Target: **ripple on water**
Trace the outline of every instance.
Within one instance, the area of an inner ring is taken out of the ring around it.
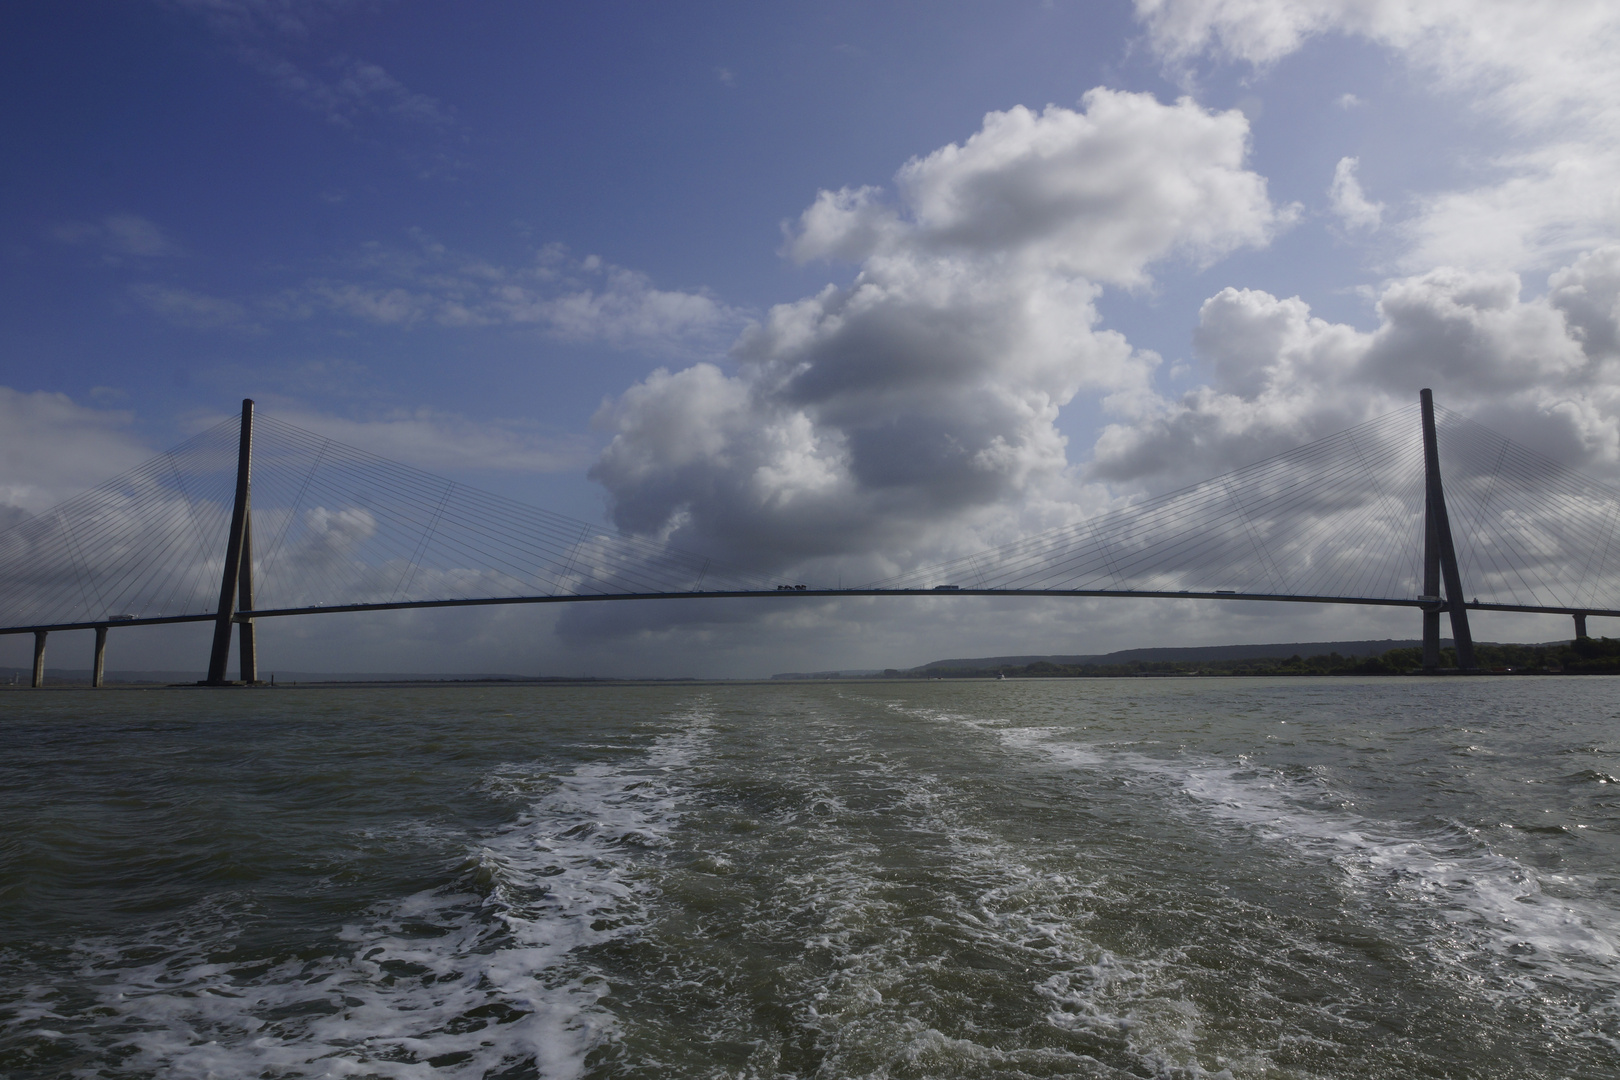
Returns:
[[[22,1076],[749,1077],[1338,1077],[1606,1075],[1619,1060],[1613,892],[1593,878],[1586,819],[1542,811],[1563,793],[1587,807],[1613,782],[1600,757],[1560,758],[1541,772],[1490,722],[1429,721],[1357,728],[1314,723],[1285,688],[904,686],[566,691],[588,705],[562,747],[548,721],[530,719],[523,747],[438,732],[434,744],[481,764],[437,788],[426,765],[394,793],[403,812],[365,819],[390,851],[460,851],[462,860],[366,909],[329,906],[317,881],[297,901],[313,928],[275,934],[264,888],[214,889],[178,923],[82,936],[68,952],[0,953],[0,1073]],[[339,814],[294,791],[295,811],[340,832],[367,795],[352,777],[324,782],[344,800]],[[446,806],[470,791],[491,813],[456,832],[416,807],[419,790]],[[1509,794],[1472,800],[1495,817],[1450,812],[1482,778],[1500,774]],[[1393,812],[1384,779],[1429,791],[1414,813]],[[1337,683],[1306,688],[1313,710],[1343,699]]]
[[[611,764],[584,764],[562,775],[510,767],[487,779],[490,787],[510,793],[547,789],[513,824],[481,839],[449,884],[400,899],[343,928],[336,940],[298,955],[241,956],[230,947],[253,918],[253,910],[195,912],[184,924],[156,928],[134,939],[85,940],[75,946],[77,993],[34,983],[9,1008],[9,1028],[28,1032],[6,1055],[11,1062],[55,1062],[103,1074],[184,1078],[267,1076],[481,1077],[495,1075],[581,1076],[589,1051],[614,1035],[615,1019],[600,1003],[609,986],[583,955],[592,947],[634,934],[645,921],[652,896],[644,864],[659,857],[680,817],[681,777],[704,738],[705,720],[693,716],[682,731],[659,739],[638,759]]]
[[[1348,810],[1356,801],[1335,790],[1321,770],[1225,763],[1188,757],[1157,757],[1068,741],[1059,730],[1008,728],[1001,735],[1008,746],[1089,774],[1131,775],[1154,782],[1165,810],[1199,829],[1227,828],[1261,845],[1331,866],[1348,913],[1384,948],[1423,955],[1422,977],[1463,991],[1487,1008],[1538,1012],[1541,1023],[1574,1037],[1615,1044],[1620,1003],[1620,915],[1591,876],[1552,873],[1495,852],[1483,831],[1452,821],[1379,821]],[[1547,835],[1570,836],[1575,830],[1558,823],[1532,822],[1509,827]],[[1606,783],[1590,771],[1578,780]]]

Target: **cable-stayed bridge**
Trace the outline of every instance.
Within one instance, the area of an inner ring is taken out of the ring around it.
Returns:
[[[34,634],[34,686],[42,684],[46,639],[52,631],[95,631],[94,683],[100,686],[108,633],[113,628],[184,622],[214,623],[208,683],[225,684],[234,633],[242,682],[257,680],[257,621],[288,616],[414,608],[656,599],[917,596],[1120,597],[1368,605],[1417,609],[1423,624],[1425,668],[1438,668],[1441,615],[1449,618],[1461,668],[1474,668],[1469,610],[1573,615],[1579,637],[1590,615],[1620,616],[1620,493],[1433,403],[1429,390],[1411,407],[1209,480],[986,551],[854,588],[824,588],[730,567],[643,537],[624,535],[426,473],[254,412],[253,407],[110,481],[0,533],[0,634]]]

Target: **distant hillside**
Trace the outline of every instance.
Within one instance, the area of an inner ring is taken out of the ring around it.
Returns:
[[[1390,675],[1416,674],[1422,670],[1422,647],[1419,641],[1386,639],[1371,641],[1295,643],[1178,649],[1170,648],[1126,650],[1098,656],[1030,658],[1023,657],[944,661],[905,671],[886,671],[885,677],[902,679],[1104,677]],[[1504,674],[1620,674],[1620,639],[1588,638],[1533,644],[1476,642],[1476,671]],[[1455,650],[1448,641],[1442,645],[1438,667],[1443,671],[1457,669]]]
[[[1218,646],[1141,648],[1094,655],[1035,655],[943,660],[931,662],[913,670],[990,670],[1044,663],[1067,667],[1124,664],[1134,662],[1211,662],[1227,660],[1280,659],[1295,655],[1310,656],[1338,653],[1343,656],[1377,656],[1394,649],[1422,647],[1421,639],[1383,639],[1379,640],[1222,645]],[[1441,641],[1442,648],[1451,648],[1454,644],[1449,637]]]

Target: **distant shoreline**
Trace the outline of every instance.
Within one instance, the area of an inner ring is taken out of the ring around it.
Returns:
[[[1571,671],[1531,670],[1504,672],[1480,669],[1469,671],[1451,668],[1433,672],[1265,674],[1239,672],[1098,674],[999,677],[987,674],[896,679],[879,676],[858,676],[794,679],[762,678],[722,678],[624,679],[600,678],[528,680],[461,680],[337,681],[211,686],[194,683],[109,683],[98,689],[86,683],[50,683],[40,688],[0,685],[0,693],[139,692],[209,690],[276,691],[491,688],[497,687],[622,689],[655,687],[762,686],[785,688],[809,684],[910,685],[926,683],[1039,683],[1105,681],[1125,679],[1210,681],[1233,680],[1361,679],[1488,678],[1522,676],[1583,678],[1620,675],[1620,671]]]
[[[779,673],[766,677],[533,676],[493,673],[414,675],[399,673],[338,673],[277,671],[254,688],[506,686],[679,685],[822,682],[889,683],[900,681],[1067,679],[1080,678],[1270,678],[1484,674],[1501,675],[1620,674],[1620,639],[1587,638],[1530,645],[1475,642],[1480,666],[1471,672],[1457,671],[1451,641],[1442,639],[1440,671],[1423,671],[1421,641],[1394,639],[1359,641],[1139,648],[1098,655],[1025,655],[937,661],[907,669],[853,669]],[[103,689],[181,689],[197,687],[203,676],[199,671],[108,671]],[[46,671],[46,689],[92,688],[90,670],[59,669]],[[30,689],[31,672],[22,668],[0,668],[0,690]]]

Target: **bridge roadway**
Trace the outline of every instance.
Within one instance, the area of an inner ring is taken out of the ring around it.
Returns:
[[[527,604],[706,599],[786,599],[907,596],[914,597],[1003,597],[1175,599],[1332,604],[1409,608],[1437,611],[1449,610],[1444,601],[1437,603],[1416,598],[1383,598],[1256,593],[1225,591],[1179,591],[1080,589],[1021,590],[959,587],[952,589],[887,589],[865,588],[841,589],[792,589],[642,593],[569,594],[344,604],[239,611],[232,621],[240,623],[264,618],[356,612]],[[199,614],[47,624],[0,628],[0,635],[217,621],[216,612]],[[1466,610],[1619,617],[1620,610],[1578,607],[1502,604],[1474,601],[1463,604]]]

